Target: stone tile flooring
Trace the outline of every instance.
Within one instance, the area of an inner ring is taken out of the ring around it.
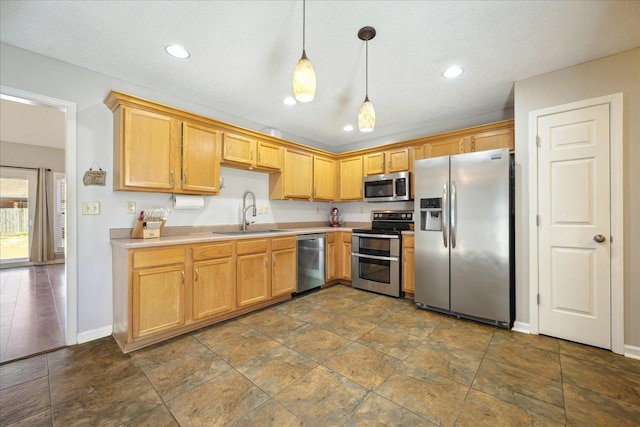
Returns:
[[[386,297],[338,285],[125,355],[110,337],[0,366],[0,425],[27,426],[223,426],[431,426],[435,425],[480,426],[636,426],[640,424],[640,362],[606,351],[546,337],[521,334],[416,308],[412,301]]]

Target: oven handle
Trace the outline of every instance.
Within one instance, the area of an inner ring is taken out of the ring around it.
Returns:
[[[387,257],[370,255],[366,255],[352,252],[351,255],[359,258],[363,258],[381,260],[395,261],[399,261],[399,257]]]
[[[401,237],[397,235],[372,234],[364,234],[352,233],[352,236],[356,237],[373,238],[394,239],[398,239]]]

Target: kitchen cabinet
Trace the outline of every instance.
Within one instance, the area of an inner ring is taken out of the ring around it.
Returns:
[[[236,298],[236,303],[237,307],[242,307],[264,301],[269,298],[269,288],[271,269],[270,269],[268,239],[253,239],[251,240],[241,240],[237,242],[237,260],[236,269],[237,273]]]
[[[338,160],[338,201],[362,201],[363,171],[363,160],[362,156],[356,156]]]
[[[312,200],[313,172],[313,155],[310,153],[286,148],[284,158],[284,164],[282,172],[270,174],[269,181],[271,199],[285,199],[308,200]]]
[[[184,304],[184,289],[185,259],[184,248],[165,248],[140,251],[133,254],[131,323],[132,321],[132,338],[135,339],[149,335],[163,332],[185,323]]]
[[[344,280],[351,282],[352,279],[351,274],[351,257],[352,249],[351,240],[352,232],[341,232],[341,239],[338,241],[341,242],[341,246],[339,249],[339,258],[340,264],[339,273],[339,277]]]
[[[232,165],[230,166],[245,165],[250,169],[262,169],[281,170],[283,166],[283,148],[275,144],[231,132],[223,132],[222,162]]]
[[[341,233],[338,232],[330,232],[326,233],[325,254],[325,281],[328,283],[333,281],[339,278],[339,267],[340,265],[339,252],[337,249],[336,237]]]
[[[363,155],[364,175],[369,175],[389,173],[410,170],[411,163],[410,158],[410,151],[408,147]]]
[[[318,201],[331,201],[335,200],[335,162],[333,159],[326,157],[314,155],[313,160],[313,193],[312,191],[313,200]]]
[[[199,245],[191,249],[193,261],[193,319],[199,320],[235,310],[235,275],[236,271],[234,245],[230,240],[222,243]]]
[[[514,139],[513,128],[508,129],[499,129],[480,132],[469,135],[446,138],[429,142],[425,144],[424,149],[427,158],[489,150],[499,148],[507,148],[510,150],[514,150]]]
[[[218,194],[220,190],[219,186],[220,182],[219,154],[220,146],[220,132],[207,127],[186,122],[182,123],[182,191],[190,193]]]
[[[271,296],[274,297],[282,295],[290,295],[296,291],[297,270],[296,245],[297,241],[295,236],[286,236],[288,237],[275,238],[271,239],[271,247],[272,269],[271,280]]]
[[[412,294],[407,296],[413,297],[415,290],[415,274],[414,270],[415,250],[414,235],[403,234],[402,239],[402,290],[406,293]]]
[[[220,132],[210,127],[177,117],[171,113],[145,105],[138,106],[127,95],[112,93],[107,100],[114,114],[114,190],[140,191],[211,195],[219,193],[219,148]]]
[[[452,155],[464,153],[469,145],[469,137],[455,137],[453,138],[447,138],[442,140],[430,142],[425,145],[426,158]]]

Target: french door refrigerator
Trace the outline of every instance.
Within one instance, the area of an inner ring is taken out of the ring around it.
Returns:
[[[415,301],[418,307],[444,312],[508,328],[512,328],[515,315],[514,276],[513,197],[513,168],[508,149],[498,149],[415,161]]]

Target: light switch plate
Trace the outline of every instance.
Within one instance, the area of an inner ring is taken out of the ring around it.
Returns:
[[[95,201],[85,202],[83,200],[82,205],[82,214],[85,215],[100,215],[100,202]]]
[[[136,214],[137,212],[136,207],[136,203],[134,202],[127,202],[127,214]]]

